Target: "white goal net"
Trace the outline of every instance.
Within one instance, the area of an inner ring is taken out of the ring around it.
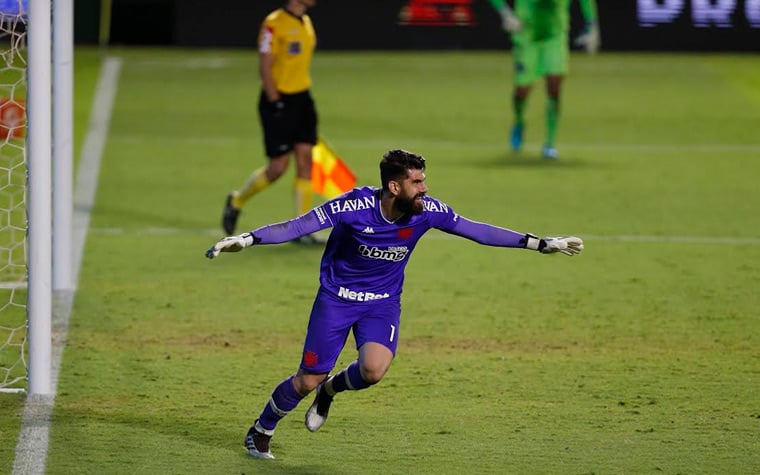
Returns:
[[[27,346],[27,247],[26,243],[27,223],[25,200],[27,176],[25,133],[27,124],[25,111],[27,51],[26,46],[26,20],[21,0],[0,0],[0,392],[10,392],[23,391],[27,384],[26,350]]]

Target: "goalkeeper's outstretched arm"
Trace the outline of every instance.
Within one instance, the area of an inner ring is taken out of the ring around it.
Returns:
[[[575,236],[561,237],[549,237],[539,238],[529,233],[526,234],[485,223],[478,222],[459,216],[452,228],[438,228],[443,231],[469,239],[484,245],[518,248],[525,248],[547,254],[558,252],[571,256],[580,253],[583,249],[583,240]]]
[[[205,252],[207,258],[212,259],[216,257],[222,252],[238,252],[247,247],[263,244],[277,244],[287,242],[303,236],[332,226],[331,220],[327,219],[319,220],[316,209],[288,221],[267,225],[239,235],[224,237]]]

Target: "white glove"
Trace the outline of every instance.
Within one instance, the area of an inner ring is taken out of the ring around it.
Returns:
[[[574,236],[570,236],[568,237],[547,237],[543,239],[545,246],[539,251],[545,254],[548,254],[556,252],[560,252],[566,255],[572,256],[581,252],[584,248],[582,239]]]
[[[560,252],[566,255],[572,256],[581,252],[584,248],[582,239],[574,236],[564,237],[547,237],[540,239],[530,234],[526,234],[527,243],[526,248],[538,251],[545,254]]]
[[[510,33],[515,33],[519,32],[522,28],[522,22],[515,16],[513,12],[509,7],[506,6],[499,11],[502,18],[502,26],[504,30]]]
[[[217,242],[217,243],[206,251],[205,256],[210,259],[212,259],[218,256],[220,252],[238,252],[247,247],[249,247],[255,244],[254,236],[250,232],[238,235],[226,237]]]
[[[600,44],[600,37],[598,24],[594,22],[587,23],[587,25],[583,33],[575,38],[574,43],[576,46],[585,48],[586,51],[591,54],[595,54],[599,50]]]

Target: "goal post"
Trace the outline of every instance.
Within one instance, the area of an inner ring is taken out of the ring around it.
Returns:
[[[27,209],[26,184],[28,168],[26,139],[27,121],[27,20],[25,5],[20,2],[3,1],[0,5],[0,104],[0,390],[12,392],[24,391],[27,384],[28,363],[26,353],[28,345],[27,324],[27,257],[28,253],[26,236],[27,226],[26,213]]]
[[[49,395],[55,392],[52,355],[53,292],[68,296],[73,290],[72,242],[73,96],[73,0],[55,0],[55,11],[51,0],[0,0],[0,392],[26,392],[32,395]]]
[[[52,259],[52,290],[57,293],[62,292],[66,293],[74,291],[72,226],[73,216],[73,78],[74,52],[73,43],[74,31],[74,0],[53,0],[52,65],[52,137],[53,143],[52,156],[53,176],[52,180],[53,208],[52,234],[53,238]]]
[[[51,114],[52,92],[51,86],[52,72],[51,61],[52,57],[51,0],[29,0],[28,63],[28,86],[27,101],[29,112],[27,140],[28,160],[27,214],[28,226],[28,295],[27,302],[29,355],[28,368],[28,393],[46,395],[52,393],[52,242],[52,165],[52,121]]]

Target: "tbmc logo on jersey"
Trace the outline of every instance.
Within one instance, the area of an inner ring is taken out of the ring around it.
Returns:
[[[395,262],[401,261],[408,255],[408,248],[405,246],[392,246],[384,250],[373,246],[370,248],[363,244],[357,249],[362,256],[374,259],[385,260]]]

